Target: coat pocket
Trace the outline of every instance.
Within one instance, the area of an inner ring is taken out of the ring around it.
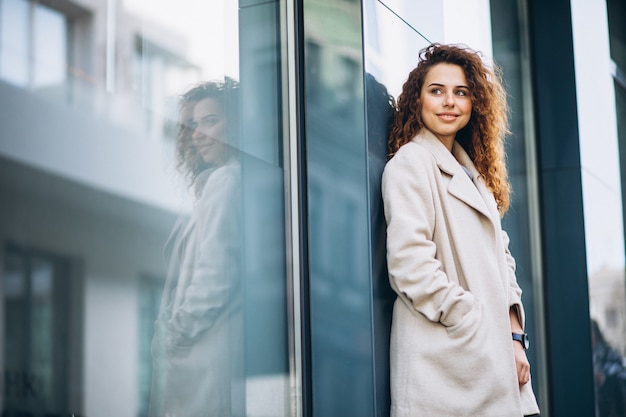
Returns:
[[[464,338],[476,334],[481,327],[483,311],[481,303],[475,299],[473,307],[463,318],[460,322],[446,328],[448,335],[452,338]]]

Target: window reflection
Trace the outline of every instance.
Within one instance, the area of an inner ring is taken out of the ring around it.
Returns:
[[[29,73],[30,37],[31,35],[29,13],[29,2],[25,0],[2,0],[0,3],[0,31],[1,37],[0,42],[0,74],[3,79],[16,85],[23,87],[29,86]]]
[[[67,376],[67,364],[69,357],[66,348],[71,330],[67,327],[70,310],[67,304],[68,296],[72,290],[67,260],[51,255],[24,248],[9,246],[5,250],[4,286],[6,290],[4,303],[6,316],[12,319],[5,322],[4,355],[5,364],[3,394],[5,399],[4,414],[20,413],[31,415],[47,412],[57,413],[66,410],[70,386]]]
[[[611,37],[619,32],[619,26],[613,26],[608,11],[618,3],[612,1],[595,4],[578,0],[571,2],[576,80],[577,107],[585,231],[585,242],[589,297],[589,310],[592,326],[593,359],[596,397],[596,415],[599,417],[625,415],[626,374],[623,367],[626,362],[626,289],[624,247],[624,172],[622,140],[624,133],[619,119],[623,111],[620,107],[620,86],[613,78],[612,60],[620,56]],[[605,102],[601,111],[593,102]]]
[[[4,416],[146,416],[151,414],[285,416],[292,410],[289,387],[283,169],[278,1],[238,7],[237,2],[188,0],[173,2],[147,2],[139,0],[32,1],[0,0],[0,102],[6,110],[0,113],[0,346],[0,413]],[[240,64],[239,32],[245,39]],[[247,109],[237,106],[244,91]],[[245,138],[237,132],[245,126]]]
[[[623,356],[606,338],[597,321],[592,320],[591,325],[593,363],[594,369],[594,378],[596,391],[597,417],[616,417],[626,415],[626,368],[624,364],[625,360]]]
[[[61,12],[41,4],[22,0],[1,0],[0,5],[0,17],[2,25],[0,32],[0,78],[18,86],[37,90],[43,95],[63,101],[68,99],[66,87],[69,51],[68,46],[70,41],[69,34],[71,23],[67,16]]]
[[[169,266],[152,345],[154,361],[150,416],[223,416],[240,415],[233,410],[242,410],[243,393],[237,392],[242,388],[243,348],[242,296],[240,277],[241,244],[240,233],[241,216],[240,159],[236,146],[238,142],[238,83],[227,78],[224,82],[208,82],[193,88],[184,94],[181,100],[180,125],[176,143],[179,169],[190,179],[195,196],[194,206],[190,215],[179,219],[169,239],[167,250]]]
[[[147,275],[140,277],[138,299],[138,316],[139,320],[138,327],[138,363],[137,386],[139,394],[139,401],[137,415],[140,417],[144,417],[148,416],[151,393],[153,373],[152,366],[152,343],[154,336],[155,325],[159,312],[159,308],[162,296],[162,292],[165,280],[159,277]]]
[[[33,26],[32,30],[33,40],[32,63],[32,86],[37,89],[52,88],[63,85],[66,78],[66,69],[68,65],[67,59],[68,53],[67,49],[68,39],[68,25],[63,14],[45,6],[40,4],[36,4],[33,13]]]

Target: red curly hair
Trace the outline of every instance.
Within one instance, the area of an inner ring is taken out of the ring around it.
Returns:
[[[463,69],[469,87],[472,105],[472,112],[469,123],[457,133],[456,140],[467,152],[495,198],[501,216],[509,209],[511,188],[508,178],[504,145],[504,138],[509,133],[508,124],[508,109],[506,93],[502,85],[500,68],[494,64],[492,68],[484,64],[481,53],[463,46],[433,43],[419,52],[420,60],[415,69],[411,71],[398,98],[390,130],[388,159],[394,156],[400,147],[409,142],[424,126],[421,116],[421,90],[427,73],[433,66],[443,63],[457,65]]]

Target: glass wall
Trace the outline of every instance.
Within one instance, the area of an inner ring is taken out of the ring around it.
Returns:
[[[626,32],[623,19],[624,7],[620,1],[586,2],[573,0],[571,4],[573,27],[582,173],[589,290],[589,306],[591,321],[592,346],[596,400],[596,413],[598,417],[626,414],[626,283],[625,276],[623,208],[624,194],[622,185],[626,170],[624,131],[625,112],[624,101],[626,86],[624,75],[626,67],[624,41]]]
[[[277,1],[209,1],[145,2],[134,0],[96,0],[58,1],[0,0],[0,235],[0,407],[3,416],[125,416],[208,415],[287,416],[296,410],[290,384],[288,310],[283,139],[283,78],[281,56],[282,4]]]
[[[371,318],[371,294],[367,181],[361,33],[361,4],[357,1],[309,0],[304,2],[304,24],[306,99],[306,165],[307,169],[309,284],[312,380],[311,387],[313,415],[330,417],[352,415],[373,416],[376,398],[373,391],[375,387],[373,337]]]
[[[525,33],[525,1],[331,0],[147,1],[133,0],[0,0],[0,217],[0,409],[3,416],[198,416],[201,409],[212,415],[273,417],[290,416],[387,416],[389,412],[388,349],[393,294],[388,283],[385,258],[385,227],[380,190],[391,106],[422,48],[432,42],[462,43],[483,52],[502,67],[512,110],[507,159],[514,191],[511,209],[503,220],[517,263],[532,344],[529,354],[541,407],[548,401],[544,361],[541,256],[532,114]],[[582,32],[605,36],[576,51],[596,71],[576,70],[579,77],[603,82],[580,104],[581,115],[599,103],[618,103],[603,114],[601,135],[581,126],[585,189],[591,314],[606,338],[622,356],[626,353],[622,202],[618,153],[626,161],[623,143],[624,81],[623,27],[610,18],[621,13],[617,1],[607,1],[611,14],[597,4],[579,0],[571,7]],[[604,21],[603,32],[585,28],[590,22]],[[595,62],[606,63],[599,78]],[[612,50],[602,49],[610,36]]]

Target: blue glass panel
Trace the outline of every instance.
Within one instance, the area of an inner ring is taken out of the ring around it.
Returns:
[[[28,45],[30,41],[29,25],[29,2],[24,0],[3,0],[0,3],[0,78],[6,81],[19,86],[27,86],[29,79],[29,71],[28,67],[29,55]]]
[[[289,416],[295,408],[290,369],[285,234],[281,57],[279,1],[249,2],[241,9],[236,2],[189,0],[156,3],[131,0],[76,2],[41,2],[22,0],[0,0],[0,105],[8,110],[0,113],[0,364],[3,380],[0,409],[1,415],[164,416]]]
[[[360,17],[360,4],[347,2],[309,1],[304,3],[305,15],[306,143],[308,194],[309,272],[313,415],[327,417],[353,415],[366,417],[375,415],[374,357],[372,311],[372,270],[370,246],[368,171],[366,131],[364,110],[365,106]]]

